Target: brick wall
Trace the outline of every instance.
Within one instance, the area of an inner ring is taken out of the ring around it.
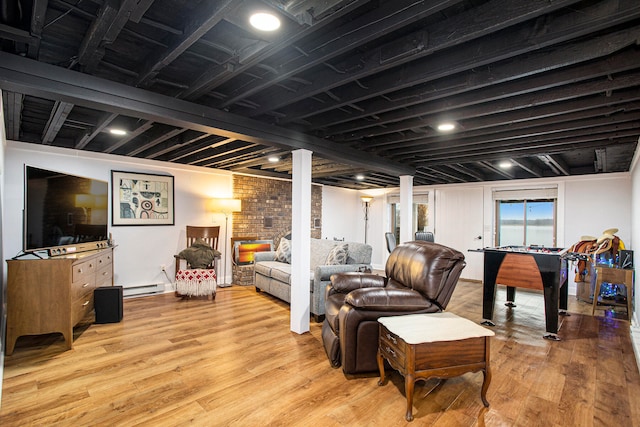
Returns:
[[[282,236],[291,231],[292,211],[292,183],[288,181],[249,176],[234,175],[233,184],[233,197],[242,200],[242,211],[233,215],[232,237],[254,237],[260,240],[274,240],[274,249]],[[321,225],[322,199],[322,186],[312,185],[311,226],[311,237],[321,238],[321,228],[315,228],[314,225]],[[240,285],[253,285],[253,266],[234,266],[232,267],[233,283]]]
[[[233,214],[233,222],[232,237],[256,237],[260,239],[268,239],[275,240],[287,232],[291,232],[292,210],[292,183],[288,181],[241,175],[234,175],[233,184],[233,197],[242,200],[242,212]],[[322,186],[312,185],[311,225],[311,238],[321,238],[321,228],[315,228],[313,224],[321,225],[322,203]],[[274,241],[275,246],[279,242]]]
[[[246,286],[250,286],[254,284],[254,272],[253,265],[232,265],[232,283],[238,285]]]

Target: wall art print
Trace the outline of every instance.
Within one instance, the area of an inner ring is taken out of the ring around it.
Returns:
[[[112,195],[112,226],[134,225],[138,226],[145,225],[174,225],[174,177],[170,176],[119,171],[111,171]]]

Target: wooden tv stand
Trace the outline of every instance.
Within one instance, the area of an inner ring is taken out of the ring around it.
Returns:
[[[113,246],[108,248],[43,259],[8,260],[6,355],[12,355],[18,337],[26,335],[36,335],[60,332],[63,336],[68,349],[73,347],[73,327],[93,310],[93,292],[96,287],[113,285]]]

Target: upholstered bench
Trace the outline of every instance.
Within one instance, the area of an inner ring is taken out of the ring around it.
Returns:
[[[491,380],[489,340],[495,333],[469,320],[450,313],[416,314],[379,318],[379,345],[377,358],[380,375],[379,385],[385,385],[384,359],[404,376],[407,405],[405,420],[413,421],[412,408],[415,381],[431,378],[448,378],[458,376],[468,372],[483,371],[484,377],[481,393],[483,405],[490,406],[485,396]]]

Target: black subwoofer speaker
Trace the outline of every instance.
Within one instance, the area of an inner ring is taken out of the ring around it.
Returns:
[[[116,323],[121,321],[123,317],[123,286],[106,286],[95,288],[94,293],[95,323]]]

